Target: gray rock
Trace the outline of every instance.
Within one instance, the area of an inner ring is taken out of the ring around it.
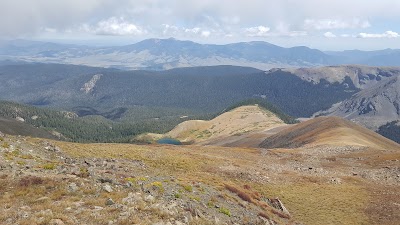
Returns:
[[[109,193],[113,192],[113,191],[112,187],[108,184],[107,184],[103,186],[103,190]]]
[[[155,200],[154,196],[150,195],[148,195],[143,199],[147,202],[154,202]]]
[[[105,203],[105,205],[110,206],[110,205],[114,205],[116,203],[110,198],[108,198]]]
[[[75,192],[79,190],[79,187],[74,183],[70,183],[67,188],[69,192]]]

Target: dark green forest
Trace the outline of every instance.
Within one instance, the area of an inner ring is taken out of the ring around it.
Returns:
[[[280,118],[287,123],[292,123],[296,122],[293,118],[285,114],[279,109],[266,101],[262,99],[250,99],[235,104],[215,114],[186,114],[186,117],[178,116],[189,112],[189,110],[184,111],[176,109],[150,108],[128,109],[126,116],[118,120],[111,120],[99,115],[94,115],[80,117],[75,113],[31,106],[5,101],[0,101],[0,116],[6,118],[11,118],[15,120],[15,123],[22,123],[16,121],[15,118],[20,117],[24,119],[24,123],[49,131],[55,131],[62,134],[64,140],[79,142],[130,142],[133,136],[148,132],[157,133],[164,133],[172,129],[178,124],[186,120],[195,119],[201,119],[203,120],[212,119],[225,112],[244,105],[252,105],[257,104],[266,109],[274,113]]]
[[[400,121],[393,121],[391,122],[386,124],[378,128],[377,133],[381,134],[381,135],[398,143],[400,143]]]

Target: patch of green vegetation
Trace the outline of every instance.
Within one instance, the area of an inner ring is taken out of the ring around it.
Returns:
[[[54,170],[56,168],[56,164],[52,163],[46,163],[48,164],[44,164],[42,167],[43,169],[48,170]]]
[[[228,216],[231,217],[231,213],[229,209],[222,207],[219,209],[219,212]]]
[[[191,195],[190,194],[189,199],[199,202],[200,202],[200,197],[199,196],[195,196]]]
[[[145,177],[129,177],[125,178],[125,181],[130,182],[134,184],[139,181],[143,181],[142,182],[149,180]]]
[[[165,191],[162,183],[158,181],[156,181],[151,183],[150,182],[149,186],[157,188],[162,194],[164,191]]]
[[[181,193],[175,193],[174,196],[176,198],[181,198],[182,197]]]
[[[184,185],[182,186],[184,190],[188,192],[192,192],[193,191],[193,187],[190,185]]]
[[[2,145],[2,147],[8,149],[10,146],[11,145],[7,142],[4,142]]]
[[[89,177],[90,174],[87,168],[85,167],[80,167],[80,173],[81,174],[77,175],[83,178],[85,178]]]

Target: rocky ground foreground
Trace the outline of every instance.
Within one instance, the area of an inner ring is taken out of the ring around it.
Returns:
[[[399,154],[397,150],[381,152],[379,159],[372,150],[350,147],[319,147],[304,149],[281,149],[273,150],[191,146],[141,146],[125,144],[78,144],[0,134],[0,224],[200,224],[396,224],[400,219],[400,179]]]

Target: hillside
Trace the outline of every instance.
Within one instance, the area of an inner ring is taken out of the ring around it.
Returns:
[[[0,101],[0,131],[10,134],[48,138],[61,137],[66,140],[77,142],[128,142],[132,136],[147,132],[166,132],[170,130],[177,124],[185,120],[176,115],[177,110],[165,111],[164,109],[150,108],[138,108],[134,110],[127,110],[125,119],[121,121],[114,121],[97,115],[79,117],[76,113],[45,108],[40,108],[32,106],[4,101]],[[160,116],[156,121],[153,116]],[[144,113],[147,116],[137,116]]]
[[[15,119],[0,117],[0,132],[7,134],[14,135],[20,135],[27,136],[44,138],[51,139],[60,139],[60,137],[55,134],[50,132],[43,129],[38,128],[28,124],[26,124],[23,122],[18,121]]]
[[[216,113],[239,101],[251,98],[262,98],[266,99],[293,117],[307,117],[318,111],[327,109],[333,104],[349,97],[356,92],[357,88],[347,87],[341,84],[320,83],[316,84],[303,80],[293,74],[279,70],[267,73],[253,68],[226,66],[185,68],[162,71],[121,71],[110,69],[85,67],[81,66],[46,64],[33,64],[31,65],[18,65],[0,66],[0,79],[7,82],[0,82],[0,95],[2,99],[22,103],[44,107],[55,107],[68,111],[72,111],[80,115],[101,115],[116,120],[124,117],[126,111],[137,108],[144,107],[152,108],[157,107],[166,111],[173,109],[182,116],[188,116],[182,113],[189,111],[193,114]]]
[[[260,147],[265,148],[295,148],[307,146],[322,146],[326,145],[331,146],[346,146],[369,147],[375,149],[400,149],[400,145],[372,131],[341,118],[335,117],[318,117],[291,127],[267,138],[260,144]]]
[[[271,150],[243,148],[229,148],[210,146],[192,146],[113,144],[84,144],[52,141],[32,138],[1,135],[0,142],[0,204],[4,206],[0,208],[0,223],[5,224],[129,224],[133,223],[146,224],[300,224],[320,225],[322,220],[327,224],[381,224],[396,225],[400,219],[398,201],[400,180],[398,173],[400,152],[398,148],[383,149],[378,151],[367,148],[351,148],[343,145],[330,149],[326,147],[318,147],[294,149],[277,149]]]
[[[373,130],[377,130],[381,126],[389,122],[395,121],[400,119],[400,80],[399,76],[394,76],[380,82],[369,88],[361,91],[353,95],[352,97],[332,106],[333,107],[325,112],[318,113],[323,115],[338,116],[348,119],[367,127]]]
[[[179,124],[172,130],[165,134],[155,134],[147,133],[136,138],[140,141],[153,142],[159,139],[168,138],[176,139],[183,143],[198,144],[203,145],[221,138],[224,139],[234,137],[240,137],[248,133],[252,133],[266,130],[284,125],[286,123],[275,114],[264,108],[258,105],[242,105],[226,111],[210,120],[188,120]]]
[[[178,139],[183,142],[190,142],[199,143],[222,137],[239,136],[251,132],[256,132],[277,127],[286,124],[274,114],[256,105],[251,106],[241,106],[225,113],[209,121],[193,120],[185,121],[166,134],[166,136]]]

